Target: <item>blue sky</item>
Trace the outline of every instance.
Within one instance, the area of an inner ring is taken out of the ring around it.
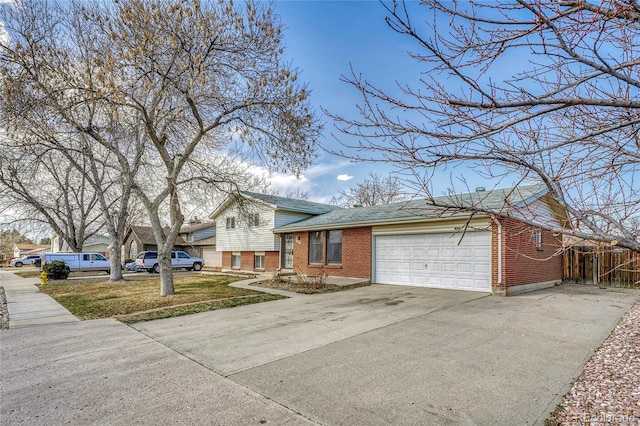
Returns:
[[[324,1],[285,0],[276,2],[275,9],[280,16],[285,27],[285,55],[301,72],[301,80],[307,82],[311,91],[311,101],[325,124],[324,135],[319,144],[329,149],[340,147],[334,137],[344,138],[335,128],[331,120],[322,114],[320,106],[331,112],[351,117],[357,117],[357,104],[362,100],[357,91],[340,80],[340,75],[350,75],[350,66],[368,80],[382,87],[393,90],[396,81],[403,82],[415,81],[420,75],[419,65],[408,57],[407,51],[415,47],[408,38],[402,37],[391,30],[384,21],[385,11],[379,1]],[[327,202],[342,189],[346,189],[365,178],[371,170],[383,176],[391,172],[393,168],[378,164],[362,163],[356,164],[342,158],[324,154],[303,175],[301,181],[289,176],[276,175],[272,177],[272,186],[283,194],[298,187],[308,192],[314,200]]]
[[[328,149],[342,149],[336,139],[348,140],[338,132],[330,118],[322,115],[321,107],[335,114],[358,119],[357,105],[362,101],[360,94],[348,84],[340,81],[340,75],[351,75],[351,67],[366,80],[393,95],[400,93],[396,83],[409,84],[415,88],[425,69],[415,60],[409,57],[408,51],[419,51],[419,47],[409,37],[400,35],[389,28],[385,22],[386,10],[377,0],[346,1],[290,0],[277,0],[274,8],[280,16],[285,27],[285,57],[301,71],[301,80],[307,82],[311,91],[311,100],[325,124],[324,134],[319,143]],[[291,176],[276,175],[271,178],[271,185],[283,195],[298,188],[309,193],[314,201],[329,202],[333,196],[362,180],[372,171],[384,177],[395,169],[391,166],[380,163],[354,163],[340,157],[324,154],[314,165],[304,172],[302,178],[298,180]],[[459,185],[456,177],[463,175],[471,189],[480,186],[490,187],[497,182],[490,182],[463,165],[439,173],[432,180],[433,195],[441,195],[451,187],[452,178]],[[431,11],[416,1],[409,0],[408,5],[414,25],[434,18]],[[510,67],[505,67],[505,72],[509,73]]]

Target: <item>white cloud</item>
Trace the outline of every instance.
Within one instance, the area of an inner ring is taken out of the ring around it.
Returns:
[[[275,172],[270,172],[267,168],[260,166],[249,166],[249,170],[255,175],[266,180],[270,183],[272,188],[279,192],[282,195],[295,190],[300,187],[304,187],[310,181],[303,173],[297,177],[291,174],[286,174]]]
[[[337,180],[343,181],[347,181],[353,178],[354,177],[347,174],[342,174],[337,176]]]

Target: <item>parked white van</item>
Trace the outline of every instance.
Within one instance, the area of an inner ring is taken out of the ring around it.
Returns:
[[[70,271],[104,271],[110,274],[110,261],[104,255],[97,253],[46,253],[44,257],[43,265],[55,261],[62,261],[69,267]]]

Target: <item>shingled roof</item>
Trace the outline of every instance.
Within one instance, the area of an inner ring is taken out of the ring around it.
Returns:
[[[137,239],[143,244],[157,244],[154,236],[152,227],[146,226],[134,226],[130,226],[130,231],[134,233]],[[176,239],[175,245],[185,245],[187,244],[181,236],[178,236]],[[166,236],[168,233],[168,229],[163,227],[163,231]]]
[[[448,195],[434,198],[432,201],[423,199],[373,206],[336,210],[276,228],[274,232],[278,233],[298,231],[367,226],[384,224],[416,222],[444,217],[467,216],[468,212],[457,210],[445,210],[437,205],[453,205],[466,207],[479,206],[486,210],[505,211],[513,207],[521,207],[545,194],[547,190],[544,185],[532,185],[514,188],[498,189],[490,191],[462,194]]]
[[[321,203],[272,195],[262,194],[253,192],[243,191],[239,193],[239,197],[245,198],[249,201],[253,200],[268,204],[276,210],[288,211],[315,215],[319,215],[338,210],[342,210],[342,208],[337,206]],[[214,219],[233,202],[238,200],[238,196],[229,196],[226,201],[217,208],[212,214],[210,218]]]

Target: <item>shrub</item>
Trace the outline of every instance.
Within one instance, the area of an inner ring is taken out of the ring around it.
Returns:
[[[324,268],[322,269],[320,274],[315,275],[311,275],[303,274],[298,268],[294,268],[297,278],[299,284],[303,286],[318,289],[322,288],[326,283],[328,273],[324,271]]]
[[[53,280],[60,279],[65,279],[69,276],[70,270],[68,266],[62,261],[53,261],[48,263],[43,266],[43,271],[47,273],[48,278]]]

